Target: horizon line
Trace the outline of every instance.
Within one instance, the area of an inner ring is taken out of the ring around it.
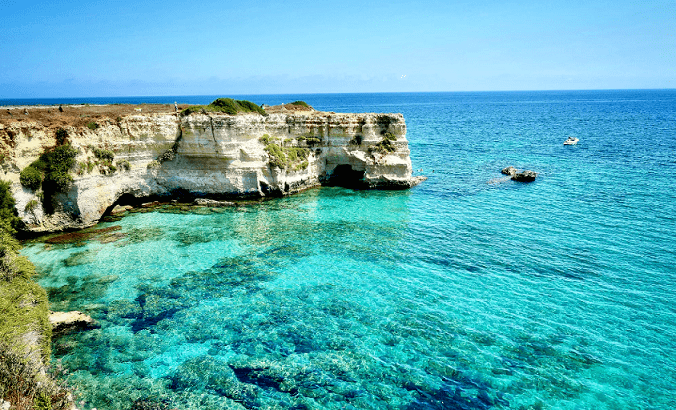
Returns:
[[[299,95],[332,95],[387,94],[431,94],[454,93],[458,94],[469,93],[509,93],[532,92],[576,92],[599,91],[671,91],[676,90],[676,88],[606,88],[593,89],[533,89],[511,90],[476,90],[454,91],[389,91],[367,92],[314,92],[308,93],[304,92],[292,93],[239,93],[227,94],[223,93],[215,94],[182,94],[150,95],[87,96],[65,97],[0,97],[0,101],[25,100],[55,100],[94,99],[117,98],[152,98],[175,97],[194,97],[217,96],[268,96]]]

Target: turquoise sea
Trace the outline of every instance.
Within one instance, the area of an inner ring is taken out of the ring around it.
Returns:
[[[53,310],[81,310],[95,317],[101,328],[55,339],[53,355],[77,393],[80,409],[302,409],[672,409],[676,403],[676,90],[296,95],[242,97],[267,105],[303,99],[319,110],[342,112],[400,112],[406,119],[413,167],[430,179],[409,191],[360,191],[331,187],[309,190],[294,196],[218,210],[183,210],[169,207],[134,213],[96,227],[112,229],[71,244],[28,243],[23,251],[38,267],[40,284],[48,289]],[[507,165],[538,171],[537,181],[528,184],[497,180]],[[210,102],[213,97],[128,98],[130,102]],[[581,139],[577,146],[561,145],[569,135]]]

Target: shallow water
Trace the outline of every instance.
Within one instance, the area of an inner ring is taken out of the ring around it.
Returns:
[[[406,118],[413,166],[431,179],[406,192],[355,191],[339,188],[315,189],[287,198],[220,210],[186,212],[168,207],[145,213],[135,213],[96,228],[119,227],[70,244],[30,243],[23,251],[38,267],[41,285],[48,289],[53,310],[83,310],[98,320],[102,328],[60,338],[54,342],[54,360],[61,361],[86,408],[127,409],[139,399],[184,409],[198,408],[593,409],[662,409],[676,406],[676,273],[674,268],[676,220],[676,91],[592,91],[582,92],[386,94],[299,96],[316,108],[340,112],[402,112]],[[506,165],[535,170],[540,174],[534,183],[492,182]],[[581,139],[577,147],[561,145],[570,134]]]

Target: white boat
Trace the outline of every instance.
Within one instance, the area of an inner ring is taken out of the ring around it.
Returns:
[[[565,141],[564,141],[563,145],[575,145],[578,143],[579,139],[571,136],[572,137],[567,137],[569,138]]]

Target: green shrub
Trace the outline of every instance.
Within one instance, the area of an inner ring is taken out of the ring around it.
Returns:
[[[126,171],[129,171],[131,167],[131,166],[128,160],[118,160],[117,162],[117,166],[122,169]]]
[[[298,100],[300,101],[297,101],[290,103],[290,105],[294,105],[301,106],[309,108],[313,108],[305,102]]]
[[[309,155],[309,149],[303,148],[292,147],[284,149],[287,155],[289,162],[293,163],[307,159]]]
[[[30,189],[34,191],[38,190],[42,186],[43,177],[42,172],[34,167],[29,165],[20,172],[20,182],[23,187]]]
[[[312,145],[317,144],[321,142],[321,138],[313,135],[307,134],[309,135],[303,135],[296,138],[298,142],[304,142],[308,144],[308,145]]]
[[[99,173],[105,175],[110,175],[116,172],[117,168],[118,167],[114,166],[112,162],[106,159],[99,162],[98,161]]]
[[[34,400],[34,410],[52,410],[52,404],[51,397],[42,390],[35,395]]]
[[[45,175],[43,182],[43,189],[45,193],[66,192],[71,186],[73,179],[69,173],[70,169],[74,167],[77,153],[70,145],[55,146],[55,148],[42,154],[40,160],[46,164]]]
[[[396,151],[396,147],[393,143],[397,139],[392,133],[386,132],[383,136],[382,140],[373,146],[369,148],[369,153],[377,153],[384,154],[391,153]]]
[[[201,105],[191,106],[182,111],[182,115],[187,115],[198,112],[221,112],[232,115],[239,113],[245,113],[256,112],[262,115],[267,115],[267,113],[259,106],[249,101],[243,100],[236,100],[229,98],[218,98],[208,105]]]
[[[34,168],[44,173],[47,168],[47,163],[40,157],[32,163],[29,166]]]
[[[99,128],[99,124],[98,124],[95,122],[91,121],[86,123],[86,127],[90,129],[91,130],[95,130]]]
[[[36,209],[39,204],[39,202],[35,199],[30,199],[26,204],[24,210],[27,212],[31,212]]]
[[[21,224],[21,221],[15,207],[15,201],[11,192],[11,184],[8,182],[0,180],[0,234],[6,233],[9,235],[13,235]],[[4,238],[0,243],[4,243],[5,239]]]
[[[270,166],[279,168],[280,169],[285,169],[287,165],[287,159],[285,154],[283,150],[280,146],[273,143],[269,143],[265,148],[265,151],[269,154],[270,158]]]
[[[147,168],[150,169],[156,169],[160,167],[161,167],[161,163],[155,159],[147,164]]]
[[[304,169],[307,168],[307,164],[302,168],[302,164],[310,156],[310,151],[308,148],[290,147],[283,147],[271,141],[267,137],[268,144],[266,145],[265,150],[270,157],[269,162],[270,167],[276,167],[283,170],[288,168],[294,170]]]
[[[58,128],[56,132],[56,139],[57,145],[63,145],[67,143],[68,134],[66,130],[62,128]]]
[[[293,167],[294,171],[297,171],[307,169],[308,165],[309,167],[309,162],[307,161],[303,161],[295,166]]]
[[[104,149],[94,148],[93,151],[96,158],[103,161],[113,161],[115,155],[113,151]]]

